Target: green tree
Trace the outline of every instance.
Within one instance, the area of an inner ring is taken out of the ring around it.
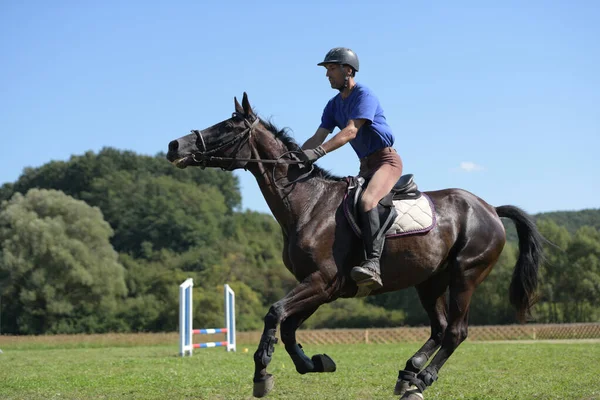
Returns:
[[[180,170],[169,164],[162,153],[152,157],[105,147],[99,154],[88,152],[80,156],[74,156],[68,161],[53,161],[38,168],[26,168],[17,182],[3,185],[0,191],[0,200],[6,200],[16,193],[25,193],[32,188],[42,188],[60,190],[69,195],[101,209],[106,220],[116,232],[110,241],[118,252],[132,253],[138,256],[142,255],[142,247],[158,250],[165,248],[180,252],[196,245],[210,246],[226,231],[224,226],[226,218],[230,218],[234,209],[238,208],[241,200],[237,179],[232,173],[209,169],[191,168]]]
[[[173,331],[177,329],[178,323],[178,286],[190,275],[180,269],[181,260],[193,256],[193,252],[186,252],[180,255],[167,252],[155,253],[155,258],[150,260],[140,258],[136,259],[129,255],[121,254],[120,259],[126,270],[125,279],[129,294],[128,298],[123,301],[118,311],[118,316],[127,326],[127,330],[139,332],[146,331]],[[165,256],[163,259],[159,255]]]
[[[580,227],[589,226],[595,228],[596,230],[600,230],[600,209],[583,209],[585,210],[573,211],[563,211],[543,213],[537,215],[536,220],[542,219],[549,220],[553,220],[558,225],[567,229],[570,234],[575,234]]]
[[[241,201],[238,179],[232,173],[211,169],[189,168],[181,170],[174,167],[166,160],[164,152],[153,156],[140,155],[130,151],[123,151],[107,147],[96,154],[90,151],[82,155],[74,155],[67,161],[53,161],[36,168],[25,168],[22,174],[16,182],[3,185],[0,191],[0,200],[6,200],[16,192],[25,193],[30,189],[35,187],[60,190],[69,195],[79,199],[85,192],[89,192],[94,180],[112,174],[117,171],[128,171],[133,180],[145,175],[160,176],[167,176],[177,181],[205,185],[214,186],[223,194],[223,198],[229,211],[239,208]],[[89,204],[96,205],[94,201]]]
[[[137,256],[144,256],[144,247],[151,246],[152,250],[169,249],[180,253],[194,246],[203,246],[210,247],[222,239],[227,209],[223,195],[216,187],[209,185],[198,185],[178,181],[168,177],[145,175],[134,179],[131,172],[119,171],[114,173],[95,179],[88,192],[82,195],[84,200],[101,208],[105,216],[115,231],[115,235],[112,241],[116,250],[120,252],[131,253]]]
[[[534,220],[541,226],[541,222],[553,221],[558,226],[565,229],[568,234],[573,235],[581,226],[590,226],[600,230],[600,209],[583,209],[585,210],[573,211],[563,211],[540,213],[533,216]],[[504,225],[506,229],[507,237],[508,241],[518,241],[515,226],[511,221],[503,220]]]
[[[126,294],[124,270],[118,261],[118,256],[110,244],[109,239],[113,232],[109,225],[105,222],[99,209],[93,208],[58,191],[32,189],[24,196],[17,193],[8,201],[4,201],[0,208],[0,288],[3,301],[3,327],[7,333],[24,334],[82,332],[94,332],[116,330],[121,328],[115,317],[119,302]]]
[[[548,218],[546,219],[540,219],[537,224],[540,232],[549,242],[545,247],[545,255],[546,259],[540,269],[540,287],[538,291],[540,295],[540,302],[535,308],[538,318],[538,322],[549,322],[554,323],[563,322],[564,319],[563,306],[566,294],[561,287],[565,278],[565,273],[569,268],[569,263],[567,251],[572,239],[570,234],[566,228],[557,224],[554,220]]]
[[[600,233],[594,227],[584,226],[577,230],[567,250],[569,262],[569,268],[564,270],[563,277],[561,281],[560,290],[562,291],[565,305],[565,322],[586,322],[597,321],[598,313],[598,307],[600,305]]]

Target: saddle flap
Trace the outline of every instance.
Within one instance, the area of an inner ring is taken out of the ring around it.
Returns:
[[[436,224],[433,204],[430,199],[418,190],[412,173],[401,177],[390,193],[380,200],[378,204],[381,224],[387,237],[400,236],[418,233],[425,233],[432,229]],[[358,204],[368,182],[361,177],[350,177],[347,179],[349,184],[343,206],[344,213],[354,232],[360,237],[362,232],[358,222]]]

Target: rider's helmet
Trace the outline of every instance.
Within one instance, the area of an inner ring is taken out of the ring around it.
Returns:
[[[344,65],[348,65],[358,72],[359,68],[359,61],[357,55],[349,48],[338,47],[330,50],[326,55],[323,61],[316,65],[322,66],[328,63],[331,63]]]

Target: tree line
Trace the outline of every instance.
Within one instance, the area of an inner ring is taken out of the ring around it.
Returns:
[[[25,334],[160,331],[175,331],[178,323],[178,285],[189,277],[194,278],[194,322],[196,326],[217,327],[223,324],[223,283],[229,283],[236,292],[237,325],[240,330],[260,329],[267,308],[295,286],[295,279],[284,267],[281,254],[283,244],[280,227],[269,214],[241,210],[241,195],[237,178],[231,173],[219,170],[192,168],[180,171],[168,163],[163,154],[147,156],[105,147],[99,152],[73,156],[67,161],[53,161],[36,168],[26,168],[18,180],[0,186],[0,334]],[[554,245],[546,245],[547,259],[541,270],[540,300],[535,309],[536,322],[583,322],[600,320],[600,209],[535,215],[540,232]],[[303,325],[309,328],[374,327],[429,324],[413,288],[402,291],[361,299],[342,299],[324,306]],[[518,252],[512,225],[507,221],[508,241],[500,260],[490,275],[476,291],[470,309],[470,324],[510,324],[516,321],[508,300],[508,287]]]

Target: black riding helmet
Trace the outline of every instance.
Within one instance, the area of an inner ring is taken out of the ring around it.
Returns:
[[[357,56],[352,50],[348,48],[338,47],[330,50],[326,55],[323,61],[316,65],[322,66],[328,63],[342,64],[346,64],[353,68],[357,73],[359,70],[359,61]]]

